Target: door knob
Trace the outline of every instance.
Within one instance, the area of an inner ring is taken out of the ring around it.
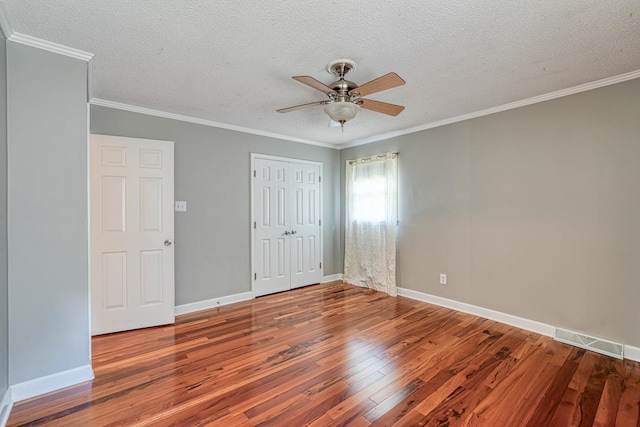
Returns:
[[[287,231],[285,231],[284,234],[285,235],[293,234],[291,232]]]
[[[167,240],[164,241],[164,246],[170,246],[172,245],[172,241],[167,239]]]
[[[291,232],[292,235],[297,233],[297,231],[293,230]]]

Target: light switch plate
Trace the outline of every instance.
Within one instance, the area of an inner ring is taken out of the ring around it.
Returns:
[[[175,201],[175,212],[186,212],[187,210],[187,202],[185,201]]]

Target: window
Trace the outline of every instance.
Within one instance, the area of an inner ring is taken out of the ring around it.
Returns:
[[[386,184],[385,179],[381,177],[371,177],[367,178],[362,178],[354,182],[352,195],[353,201],[353,219],[357,221],[364,221],[375,222],[384,221],[386,216]]]

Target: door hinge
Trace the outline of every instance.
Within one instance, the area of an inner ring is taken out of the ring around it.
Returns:
[[[257,273],[254,273],[254,280],[257,280]]]
[[[253,228],[256,229],[256,221],[254,221],[253,224]]]
[[[253,176],[255,179],[256,175],[256,170],[253,170]]]
[[[319,178],[319,182],[321,182],[321,178],[319,175],[318,180]]]
[[[322,268],[322,262],[320,262],[319,267],[320,268]]]
[[[321,218],[319,221],[319,226],[321,226]]]

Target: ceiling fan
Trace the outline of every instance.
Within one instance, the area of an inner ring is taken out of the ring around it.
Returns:
[[[403,106],[362,98],[364,96],[399,86],[404,85],[405,81],[393,72],[387,74],[359,86],[353,82],[344,79],[345,75],[356,68],[356,63],[348,59],[339,59],[331,62],[326,66],[327,71],[336,76],[338,80],[326,85],[310,76],[295,76],[291,78],[326,94],[329,99],[276,110],[277,112],[284,113],[319,105],[324,105],[324,112],[335,122],[339,123],[342,128],[346,122],[355,118],[361,108],[393,116],[397,116],[404,108]]]

